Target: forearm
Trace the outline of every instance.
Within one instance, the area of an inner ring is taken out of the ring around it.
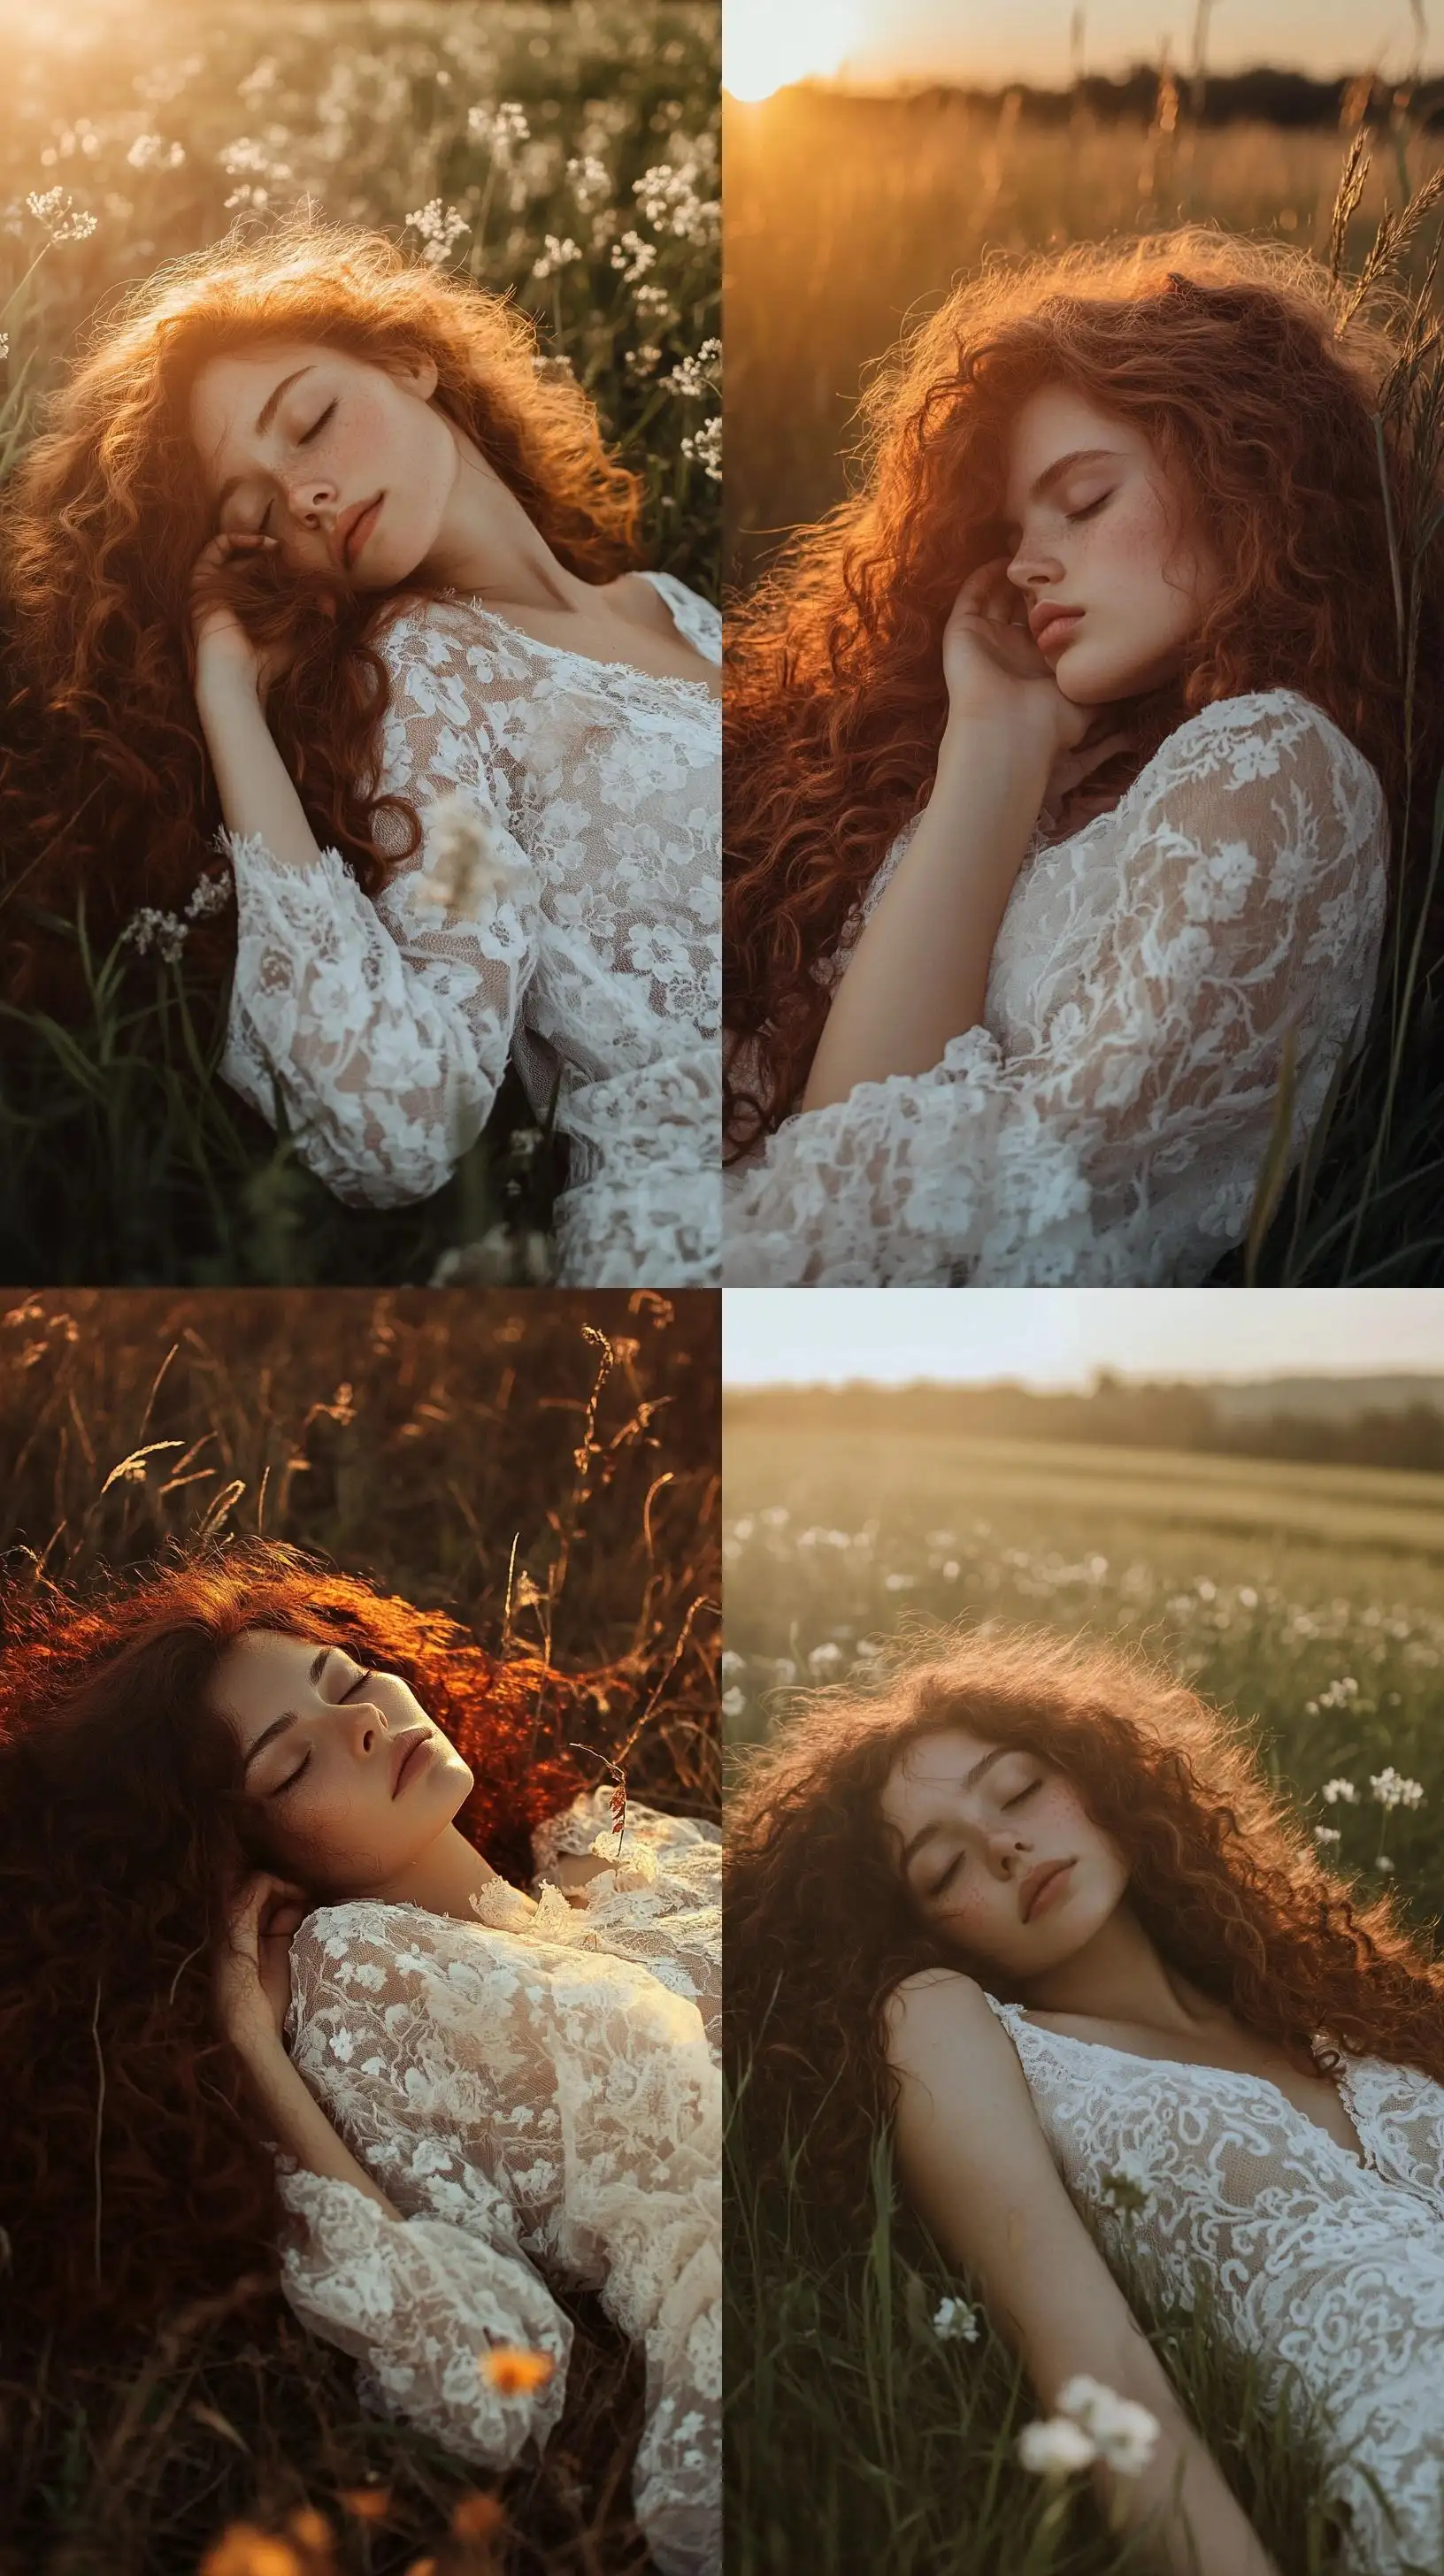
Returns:
[[[197,677],[196,700],[227,828],[239,838],[258,836],[280,862],[296,868],[312,868],[320,857],[318,846],[295,787],[273,739],[252,683],[229,672],[211,678]]]
[[[926,1071],[939,1062],[949,1041],[982,1021],[991,956],[1004,913],[1041,808],[1049,762],[1041,742],[1036,751],[980,725],[950,726],[941,751],[933,796],[889,885],[857,942],[824,1028],[802,1101],[806,1111],[845,1098],[857,1082]]]
[[[1159,2438],[1148,2464],[1137,2478],[1116,2474],[1100,2459],[1092,2473],[1096,2490],[1115,2530],[1144,2531],[1145,2565],[1157,2576],[1278,2576],[1278,2571],[1213,2459],[1180,2406],[1171,2385],[1151,2349],[1139,2341],[1127,2361],[1119,2360],[1108,2382],[1117,2394],[1149,2409],[1160,2425]]]
[[[277,2142],[306,2172],[351,2185],[398,2222],[402,2216],[345,2145],[320,2105],[315,2100],[277,2037],[263,2035],[253,2040],[238,2042],[250,2074],[274,2128]]]

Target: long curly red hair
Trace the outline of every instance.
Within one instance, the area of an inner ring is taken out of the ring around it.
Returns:
[[[797,1106],[831,997],[817,972],[901,827],[927,802],[947,712],[941,633],[963,579],[1006,547],[1000,525],[1010,423],[1032,391],[1059,382],[1142,429],[1180,480],[1227,576],[1202,621],[1178,685],[1134,704],[1131,749],[1089,783],[1120,793],[1171,729],[1209,702],[1262,689],[1295,688],[1326,711],[1376,767],[1398,823],[1404,795],[1403,683],[1375,412],[1405,331],[1405,308],[1375,298],[1341,329],[1347,292],[1309,255],[1189,227],[1161,236],[990,265],[918,329],[863,395],[860,488],[823,522],[802,532],[730,622],[724,773],[724,977],[730,1049],[725,1118],[731,1150],[742,1151]],[[1407,421],[1393,410],[1381,430],[1396,529],[1422,528],[1438,489]],[[1425,564],[1416,667],[1425,674],[1444,662],[1444,577],[1437,545]],[[1444,710],[1421,688],[1412,771],[1431,784],[1444,748]]]
[[[217,1665],[238,1636],[255,1627],[346,1644],[362,1661],[402,1676],[476,1773],[458,1825],[496,1868],[522,1882],[530,1875],[529,1830],[583,1785],[564,1750],[584,1688],[531,1659],[500,1661],[444,1613],[420,1609],[290,1548],[258,1541],[198,1552],[75,1597],[14,1586],[0,1652],[0,2089],[8,2106],[0,2191],[10,2313],[66,2348],[145,2331],[184,2304],[233,2292],[238,2282],[275,2285],[285,2228],[263,2106],[215,2015],[211,1983],[237,1878],[270,1862],[243,1794],[238,1739],[209,1696]]]
[[[751,1760],[729,1799],[725,1883],[727,2047],[749,2143],[763,2174],[799,2169],[810,2200],[856,2215],[866,2208],[870,2154],[896,2100],[885,2044],[885,2004],[901,1980],[924,1966],[968,1967],[912,1907],[881,1817],[881,1790],[900,1754],[920,1737],[958,1727],[990,1743],[1021,1744],[1058,1767],[1129,1862],[1128,1900],[1164,1961],[1308,2069],[1313,2035],[1325,2030],[1353,2051],[1413,2065],[1444,2083],[1444,1971],[1398,1923],[1388,1897],[1362,1902],[1321,1863],[1318,1846],[1265,1784],[1254,1755],[1235,1724],[1166,1671],[1094,1641],[982,1627],[902,1648],[872,1684],[814,1693]],[[1006,1990],[980,1962],[978,1973],[995,1993]]]
[[[0,835],[10,892],[0,945],[0,991],[63,1008],[77,988],[73,948],[45,935],[43,913],[74,921],[82,896],[89,943],[103,954],[138,906],[177,910],[217,861],[212,838],[222,818],[189,679],[188,604],[193,562],[215,527],[188,421],[189,388],[209,357],[279,337],[331,344],[368,363],[434,360],[437,406],[472,438],[566,568],[586,580],[607,580],[637,560],[640,481],[606,452],[590,398],[561,370],[538,370],[535,327],[506,301],[408,256],[384,235],[329,223],[302,210],[259,236],[239,236],[164,267],[100,317],[0,501],[0,621],[7,630],[6,757],[0,763]],[[269,557],[236,565],[226,583],[257,642],[293,637],[297,655],[267,697],[267,718],[319,842],[335,846],[369,894],[419,845],[419,819],[406,799],[378,794],[387,677],[376,639],[401,600],[437,595],[425,578],[383,593],[358,593]],[[232,938],[224,919],[199,923],[187,952],[215,982],[228,962]]]

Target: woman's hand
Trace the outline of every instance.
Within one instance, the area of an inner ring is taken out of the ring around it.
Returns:
[[[239,686],[252,691],[260,703],[273,681],[283,673],[292,655],[286,645],[259,646],[250,636],[238,615],[233,590],[224,577],[231,566],[276,549],[279,540],[258,531],[223,531],[207,543],[193,567],[190,594],[190,623],[196,687]]]
[[[216,1996],[223,2028],[237,2048],[274,2050],[282,2035],[291,1995],[290,1941],[310,1907],[304,1891],[268,1872],[257,1872],[242,1884],[233,1901],[228,1922],[229,1941],[216,1970]]]
[[[1060,755],[1075,752],[1093,720],[1091,711],[1067,701],[1028,627],[1024,601],[1007,576],[1006,559],[1000,557],[980,567],[962,586],[943,633],[943,665],[950,703],[950,724],[983,725],[1009,739],[1021,735],[1051,766]]]

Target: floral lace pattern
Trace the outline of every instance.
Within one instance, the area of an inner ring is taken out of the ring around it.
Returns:
[[[588,1882],[575,1905],[545,1886],[539,1904],[497,1880],[475,1927],[410,1905],[358,1901],[317,1909],[294,1936],[287,2041],[296,2066],[353,2152],[403,2215],[400,2226],[352,2186],[283,2167],[282,2195],[300,2227],[282,2262],[285,2292],[304,2322],[357,2358],[366,2401],[428,2429],[465,2458],[496,2468],[551,2431],[562,2409],[571,2330],[547,2283],[596,2288],[610,2317],[646,2354],[646,2422],[633,2477],[637,2514],[663,2576],[715,2576],[720,2566],[720,2075],[693,1993],[714,2002],[721,1968],[717,1840],[634,1806],[628,1816],[629,1861]],[[481,2367],[491,2345],[517,2343],[549,2355],[555,2371],[541,2391],[500,2394]],[[578,1828],[596,1830],[598,1801],[579,1801]]]
[[[720,1239],[720,707],[706,683],[595,660],[534,640],[469,598],[451,595],[398,615],[381,644],[391,678],[381,783],[419,811],[455,791],[476,800],[488,847],[482,882],[440,910],[420,889],[433,855],[425,842],[370,903],[333,848],[304,870],[282,864],[258,837],[223,835],[237,878],[237,961],[222,1074],[272,1124],[283,1112],[302,1159],[341,1199],[393,1206],[437,1191],[483,1126],[511,1056],[540,1124],[552,1104],[570,1147],[569,1184],[557,1203],[557,1276],[564,1285],[715,1285]],[[721,658],[719,615],[672,576],[650,575],[683,635],[711,662]]]
[[[1364,2165],[1265,2079],[1235,2071],[1142,2057],[1042,2027],[1015,2005],[987,1998],[1016,2047],[1041,2124],[1068,2191],[1107,2256],[1129,2250],[1166,2295],[1189,2299],[1201,2277],[1210,2282],[1224,2325],[1242,2347],[1292,2371],[1327,2413],[1336,2439],[1328,2502],[1347,2530],[1347,2565],[1360,2576],[1440,2576],[1444,2552],[1444,2088],[1415,2069],[1346,2056],[1339,2089],[1366,2159]],[[1115,2207],[1107,2179],[1123,2163],[1146,2176],[1144,2207],[1128,2216]]]
[[[1058,843],[1035,836],[1007,906],[991,963],[983,1023],[954,1038],[929,1073],[860,1083],[846,1100],[792,1118],[727,1180],[724,1271],[729,1284],[1197,1284],[1245,1235],[1286,1082],[1292,1081],[1290,1160],[1301,1157],[1336,1069],[1354,1048],[1374,989],[1385,908],[1388,831],[1383,793],[1373,768],[1324,713],[1296,693],[1278,690],[1215,703],[1187,721],[1163,745],[1114,807]],[[914,825],[895,844],[824,977],[839,981],[856,938],[908,845]]]

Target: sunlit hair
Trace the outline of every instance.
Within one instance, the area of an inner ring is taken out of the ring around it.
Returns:
[[[989,1743],[1023,1746],[1056,1766],[1129,1864],[1128,1901],[1165,1963],[1307,2068],[1313,2036],[1323,2031],[1353,2051],[1413,2065],[1444,2083],[1444,1972],[1396,1922],[1389,1898],[1359,1902],[1322,1864],[1317,1846],[1270,1789],[1238,1727],[1184,1684],[1136,1657],[1087,1641],[985,1629],[951,1632],[897,1652],[875,1684],[814,1693],[753,1758],[729,1799],[725,1888],[727,2046],[751,2145],[761,2170],[777,2174],[797,2151],[808,2198],[854,2213],[865,2205],[870,2150],[896,2099],[885,2044],[885,2005],[899,1982],[924,1966],[970,1967],[965,1954],[941,1941],[909,1896],[880,1806],[883,1787],[900,1754],[923,1737],[957,1727]],[[977,1962],[978,1979],[1006,1999],[1007,1980]]]
[[[193,563],[216,526],[189,424],[190,387],[209,358],[279,338],[326,343],[374,365],[432,359],[437,369],[436,405],[475,443],[569,572],[596,582],[623,571],[637,556],[639,480],[606,454],[591,401],[563,369],[538,370],[534,325],[509,303],[405,254],[382,234],[327,223],[301,212],[260,237],[231,239],[166,266],[100,316],[0,503],[0,618],[8,628],[10,756],[0,769],[0,850],[25,904],[73,918],[82,893],[91,943],[103,951],[138,905],[177,910],[218,857],[210,841],[221,819],[190,678],[189,599]],[[297,656],[267,696],[267,718],[320,845],[334,845],[369,894],[420,844],[415,811],[403,798],[377,796],[386,677],[375,639],[400,600],[436,595],[421,578],[383,593],[354,593],[328,572],[289,569],[275,551],[246,560],[228,578],[240,614],[258,644],[294,635]],[[0,962],[0,990],[64,998],[64,957],[17,920],[11,903]],[[218,975],[232,939],[228,916],[193,931],[187,955]]]
[[[445,1614],[423,1610],[288,1549],[257,1542],[194,1555],[75,1597],[16,1588],[0,1611],[0,2093],[7,2107],[0,2191],[11,2313],[64,2341],[147,2328],[179,2304],[228,2292],[243,2276],[274,2283],[285,2229],[263,2103],[217,2019],[212,1988],[233,1889],[252,1869],[275,1865],[243,1788],[240,1740],[212,1699],[217,1666],[250,1628],[342,1644],[367,1664],[401,1676],[473,1769],[476,1784],[456,1822],[493,1865],[520,1883],[530,1877],[529,1830],[582,1785],[564,1751],[580,1686],[530,1660],[499,1661]]]
[[[940,637],[964,578],[1001,552],[1009,430],[1022,404],[1042,385],[1063,385],[1139,428],[1176,478],[1224,571],[1175,686],[1134,703],[1131,749],[1088,782],[1121,793],[1170,730],[1210,702],[1262,689],[1295,688],[1328,713],[1380,772],[1398,830],[1404,780],[1400,652],[1375,410],[1396,346],[1375,302],[1337,334],[1345,293],[1309,255],[1192,228],[1139,241],[991,264],[914,333],[862,397],[861,477],[854,496],[796,539],[730,621],[724,769],[725,915],[724,982],[732,1048],[725,1121],[737,1151],[796,1107],[831,998],[817,972],[900,829],[928,800],[947,713]],[[1383,432],[1397,528],[1423,527],[1427,500],[1393,422]],[[1444,662],[1444,583],[1436,548],[1417,655],[1421,674]],[[1437,689],[1419,690],[1415,775],[1431,781],[1444,740]]]

